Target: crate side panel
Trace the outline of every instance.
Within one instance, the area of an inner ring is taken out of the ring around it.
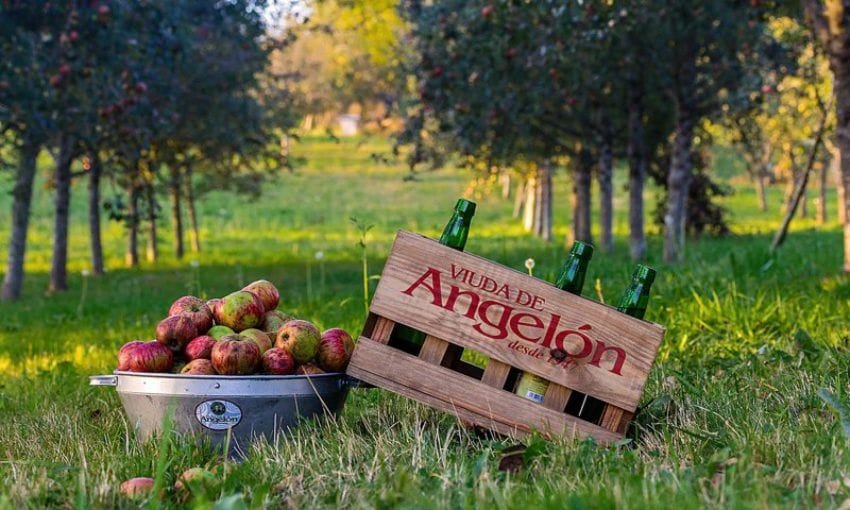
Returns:
[[[372,312],[456,344],[479,351],[490,357],[630,411],[636,408],[664,331],[660,326],[626,316],[612,308],[562,291],[547,283],[477,256],[451,249],[416,234],[401,231],[397,237],[372,302]],[[552,347],[561,347],[571,356],[560,362],[551,358],[549,352]]]
[[[365,338],[359,338],[357,349],[349,365],[349,374],[376,385],[380,385],[381,378],[392,381],[400,386],[442,401],[444,410],[463,409],[482,418],[487,422],[497,422],[507,428],[527,432],[533,429],[552,435],[562,435],[584,437],[591,436],[602,442],[609,442],[621,439],[621,435],[593,424],[547,408],[502,390],[495,389],[481,382],[459,374],[449,369],[428,363],[418,358]],[[401,393],[412,398],[417,398],[413,392]],[[476,423],[488,426],[479,419]],[[387,388],[394,392],[399,389]]]

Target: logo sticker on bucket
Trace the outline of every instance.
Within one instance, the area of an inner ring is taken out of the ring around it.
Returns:
[[[234,427],[241,421],[242,415],[242,411],[237,405],[232,402],[224,400],[209,400],[201,403],[196,407],[195,412],[196,418],[202,426],[212,430],[225,430]]]

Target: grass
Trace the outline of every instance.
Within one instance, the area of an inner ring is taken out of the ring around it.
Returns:
[[[727,201],[735,235],[690,242],[684,263],[674,268],[660,263],[660,237],[650,238],[649,262],[659,269],[647,318],[667,326],[667,334],[645,392],[643,409],[627,442],[606,448],[589,441],[546,441],[531,437],[523,469],[514,474],[498,471],[500,457],[512,441],[475,435],[449,416],[381,390],[354,390],[339,418],[308,423],[275,444],[258,444],[245,462],[232,466],[222,486],[188,501],[169,489],[161,504],[208,507],[221,496],[236,496],[251,507],[465,508],[470,507],[525,508],[789,508],[838,507],[850,504],[850,440],[836,411],[817,392],[829,391],[839,408],[850,400],[850,280],[839,274],[842,256],[841,231],[835,220],[819,228],[812,219],[797,221],[782,251],[772,258],[766,248],[780,217],[781,189],[770,190],[771,211],[758,213],[752,189],[741,187]],[[87,387],[87,375],[112,371],[117,348],[129,339],[148,338],[174,298],[190,291],[215,297],[261,276],[280,283],[285,308],[324,327],[339,326],[358,333],[363,321],[360,233],[349,217],[374,226],[365,239],[369,273],[377,275],[398,227],[437,236],[456,197],[467,189],[470,177],[457,169],[425,174],[417,182],[405,182],[402,163],[378,164],[369,155],[387,150],[387,142],[377,139],[333,142],[310,138],[295,148],[306,159],[296,173],[278,176],[257,199],[216,192],[202,198],[202,252],[178,261],[171,256],[167,221],[161,225],[163,260],[131,270],[122,268],[123,229],[112,223],[103,229],[109,272],[101,278],[82,277],[88,263],[83,182],[75,187],[69,260],[71,290],[60,295],[45,296],[49,260],[51,196],[41,177],[36,193],[23,300],[0,305],[0,507],[136,507],[140,502],[120,498],[116,487],[127,478],[162,472],[161,481],[168,488],[185,467],[217,462],[215,455],[174,438],[139,444],[130,430],[114,390]],[[556,177],[555,242],[548,244],[527,236],[510,216],[511,204],[492,194],[481,196],[467,250],[523,271],[526,257],[536,259],[535,276],[551,279],[564,255],[563,239],[569,226],[568,182],[563,172]],[[625,192],[617,181],[616,252],[593,259],[585,294],[594,298],[597,279],[607,302],[615,299],[629,278]],[[0,211],[9,211],[9,176],[0,177]],[[8,238],[8,221],[1,221],[0,243]]]

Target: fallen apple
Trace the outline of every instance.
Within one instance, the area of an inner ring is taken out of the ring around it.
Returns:
[[[205,493],[214,489],[218,484],[218,480],[214,474],[208,470],[201,467],[193,467],[184,471],[180,475],[175,483],[174,487],[177,492],[198,492]]]
[[[213,316],[212,312],[205,302],[199,298],[192,296],[183,296],[174,302],[169,309],[168,316],[183,315],[190,318],[195,325],[198,333],[203,333],[209,330],[213,325]]]
[[[259,348],[250,338],[237,334],[226,336],[219,340],[212,349],[211,360],[212,365],[216,372],[223,375],[245,375],[253,373],[259,364],[261,359]]]
[[[119,492],[123,495],[132,498],[147,496],[153,489],[155,483],[153,478],[145,477],[137,477],[124,481],[119,488]]]
[[[262,365],[265,372],[274,375],[289,375],[295,373],[296,363],[290,353],[283,349],[275,347],[265,352],[262,357]]]
[[[324,370],[330,372],[342,372],[346,367],[354,349],[354,341],[348,333],[340,328],[331,328],[322,333],[316,358],[318,365]]]
[[[295,319],[288,321],[279,329],[275,346],[288,351],[299,364],[305,363],[313,359],[318,351],[318,347],[321,337],[320,333],[314,324],[307,321]]]

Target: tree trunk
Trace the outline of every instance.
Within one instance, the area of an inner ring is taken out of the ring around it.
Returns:
[[[158,245],[156,219],[156,200],[153,183],[148,183],[145,190],[146,194],[148,218],[148,229],[149,229],[147,242],[146,257],[147,261],[155,263],[158,259]]]
[[[54,231],[49,290],[55,292],[67,290],[67,261],[68,239],[71,177],[71,166],[73,159],[73,141],[70,136],[61,135],[59,153],[56,161],[55,178]]]
[[[40,145],[31,141],[24,134],[24,141],[19,153],[19,164],[12,195],[11,229],[8,252],[7,267],[0,293],[0,299],[7,300],[17,299],[21,293],[24,276],[24,262],[28,227],[32,198],[33,183],[36,170],[36,163]]]
[[[834,76],[834,87],[836,114],[835,143],[839,151],[840,169],[840,180],[843,191],[843,203],[839,205],[843,212],[843,230],[844,260],[843,269],[844,273],[850,273],[850,193],[847,192],[850,188],[850,60],[833,58],[831,64]]]
[[[664,217],[665,231],[663,255],[663,260],[669,263],[680,262],[684,256],[684,252],[687,212],[687,200],[692,177],[692,164],[691,157],[693,133],[696,119],[689,102],[679,100],[677,105],[675,133],[673,143],[670,166],[667,182],[668,190],[668,196],[666,212]]]
[[[539,186],[536,174],[533,174],[527,178],[526,182],[524,203],[523,228],[526,232],[533,232],[535,224],[535,213],[537,209],[537,191]]]
[[[544,162],[538,169],[536,201],[535,222],[534,229],[535,235],[549,242],[552,237],[552,189],[551,168],[549,162]]]
[[[89,177],[88,200],[88,218],[90,238],[91,256],[92,271],[94,275],[102,275],[104,271],[103,254],[101,232],[100,199],[100,184],[102,173],[101,161],[96,150],[89,154],[90,162]]]
[[[807,189],[803,191],[800,201],[800,218],[808,218],[808,191]]]
[[[756,172],[757,173],[753,176],[759,205],[759,210],[763,212],[767,211],[766,190],[766,176],[763,170],[760,167]]]
[[[832,165],[834,169],[833,173],[836,177],[837,214],[838,222],[843,225],[846,221],[844,202],[845,200],[845,192],[842,179],[840,178],[841,174],[840,170],[841,164],[841,157],[839,152],[836,149],[833,154],[831,167]]]
[[[629,179],[629,218],[630,240],[630,256],[633,261],[643,260],[646,256],[646,241],[644,227],[644,202],[643,195],[647,163],[642,114],[642,102],[637,83],[630,86],[628,121],[629,136],[628,143]]]
[[[527,183],[526,179],[519,179],[517,182],[517,187],[515,193],[515,197],[513,213],[512,215],[513,219],[519,219],[519,218],[523,211],[526,195],[526,189]]]
[[[593,164],[592,159],[592,155],[587,148],[581,148],[575,162],[574,170],[573,195],[573,240],[577,240],[589,243],[592,243],[591,229],[591,190],[592,170]]]
[[[830,161],[828,157],[822,161],[819,170],[819,180],[817,204],[816,218],[819,225],[824,225],[827,220],[827,198],[828,176],[828,172]]]
[[[125,265],[128,267],[135,267],[139,265],[138,248],[138,236],[139,214],[138,208],[139,194],[138,184],[132,178],[128,188],[128,204],[126,221],[128,230],[128,238],[127,249],[125,255]]]
[[[182,215],[182,188],[180,172],[180,168],[176,165],[170,165],[170,190],[172,205],[171,209],[174,238],[174,251],[176,258],[181,259],[184,254],[184,237]]]
[[[599,148],[598,177],[600,193],[600,219],[601,233],[600,248],[603,253],[607,253],[613,251],[613,185],[612,181],[613,171],[613,158],[611,142],[611,135],[606,133],[602,140]]]
[[[196,212],[194,193],[194,189],[192,179],[192,170],[191,165],[186,165],[186,173],[184,181],[186,188],[186,194],[191,230],[190,236],[192,251],[197,254],[201,249],[200,241],[198,219]]]
[[[501,195],[503,200],[509,200],[511,195],[511,181],[512,181],[510,172],[507,170],[503,170],[500,174],[499,178],[501,186]]]

